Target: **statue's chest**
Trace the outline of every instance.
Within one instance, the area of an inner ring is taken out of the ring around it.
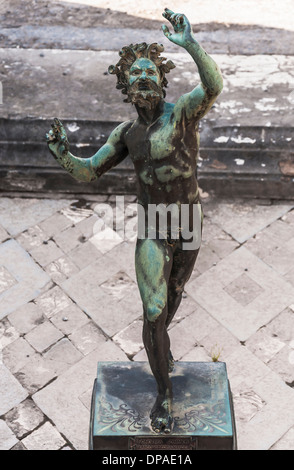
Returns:
[[[128,132],[126,136],[126,142],[130,156],[134,164],[149,160],[161,160],[168,157],[173,152],[174,148],[173,142],[176,134],[174,127],[168,123],[161,120],[150,126],[134,125]]]

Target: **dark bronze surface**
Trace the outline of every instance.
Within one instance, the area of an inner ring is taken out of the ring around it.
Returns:
[[[174,371],[171,378],[175,395],[173,404],[174,426],[170,435],[156,434],[151,428],[149,415],[150,407],[156,395],[156,383],[147,362],[107,363],[98,363],[98,371],[93,390],[90,425],[89,448],[95,450],[222,450],[236,450],[236,442],[234,416],[230,390],[225,363],[216,362],[206,363],[179,362],[175,364]]]

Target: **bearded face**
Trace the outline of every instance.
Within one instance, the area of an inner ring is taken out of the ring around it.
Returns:
[[[129,71],[128,78],[128,93],[129,101],[141,107],[149,109],[154,109],[158,103],[162,100],[164,96],[163,89],[159,73],[157,67],[151,60],[144,58],[140,58],[133,63]]]

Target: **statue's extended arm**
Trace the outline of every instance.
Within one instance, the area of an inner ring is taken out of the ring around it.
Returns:
[[[52,128],[46,136],[49,149],[51,153],[61,166],[73,176],[76,180],[89,182],[96,179],[108,170],[118,164],[126,157],[128,153],[123,137],[125,130],[129,127],[129,123],[125,123],[121,124],[112,132],[107,141],[98,151],[95,155],[89,158],[80,158],[75,156],[69,152],[69,145],[64,127],[59,120],[55,117]]]
[[[190,54],[198,67],[201,83],[191,92],[181,97],[176,106],[180,109],[184,107],[188,117],[194,116],[200,119],[206,114],[219,94],[221,93],[223,85],[222,75],[216,63],[206,52],[200,45],[195,38],[192,31],[191,26],[186,16],[182,14],[176,14],[166,8],[163,15],[172,25],[175,33],[171,33],[165,24],[162,28],[165,35],[169,40],[178,45],[185,48]]]

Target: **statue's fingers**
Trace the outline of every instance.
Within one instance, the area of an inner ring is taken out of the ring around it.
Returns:
[[[180,14],[176,15],[176,21],[178,24],[182,24],[184,21],[184,16],[183,14]]]
[[[165,36],[168,38],[171,34],[168,27],[166,25],[162,25],[162,30]]]
[[[46,135],[46,138],[47,142],[52,142],[56,140],[55,137],[54,133],[51,129]]]
[[[175,16],[174,12],[166,8],[164,13],[163,14],[164,18],[166,18],[173,26],[175,23],[173,17]]]
[[[67,139],[67,136],[66,135],[62,135],[60,140],[62,148],[63,148],[63,152],[66,153],[69,149],[69,143]]]
[[[51,125],[52,129],[53,130],[49,132],[52,132],[56,139],[59,133],[59,128],[56,124],[52,123]]]
[[[165,8],[164,13],[169,16],[173,15],[175,13],[173,11],[167,8]]]
[[[61,121],[57,118],[55,116],[54,120],[54,124],[58,126],[62,127],[62,125]]]
[[[61,122],[58,118],[54,118],[54,120],[52,126],[53,129],[56,134],[58,134],[62,132],[63,126]]]

